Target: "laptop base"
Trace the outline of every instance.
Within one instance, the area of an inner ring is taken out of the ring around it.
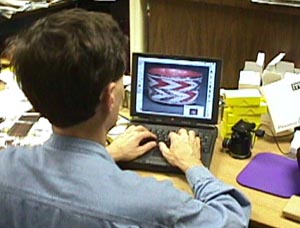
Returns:
[[[150,151],[134,160],[125,162],[117,162],[118,166],[122,169],[127,169],[140,170],[160,172],[171,173],[182,174],[182,172],[179,168],[175,167],[168,163],[159,150],[158,146]],[[208,126],[206,129],[188,128],[189,130],[193,130],[200,136],[202,144],[201,160],[204,166],[209,169],[213,154],[215,144],[218,133],[217,127]],[[158,125],[154,125],[149,124],[143,125],[149,129],[156,128],[167,128],[172,131],[176,131],[181,127]]]

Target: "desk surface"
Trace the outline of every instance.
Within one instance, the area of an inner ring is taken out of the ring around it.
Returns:
[[[236,180],[236,177],[249,162],[251,158],[244,160],[239,160],[233,159],[228,155],[221,152],[221,140],[222,139],[218,138],[214,155],[213,161],[211,169],[214,174],[219,178],[225,182],[233,185],[243,191],[249,198],[252,203],[252,207],[253,207],[251,220],[255,222],[259,223],[273,227],[300,227],[300,224],[287,219],[283,218],[282,211],[289,199],[274,196],[270,194],[263,193],[263,192],[244,187],[238,184]],[[252,158],[256,154],[263,152],[269,152],[280,153],[275,143],[270,142],[263,139],[258,139],[254,146]],[[287,151],[289,147],[289,143],[280,143],[280,146]]]
[[[252,203],[252,213],[251,220],[260,227],[266,226],[267,227],[282,227],[287,228],[300,227],[300,223],[295,222],[287,219],[282,216],[282,211],[289,199],[278,197],[258,191],[248,188],[242,186],[237,183],[236,177],[249,162],[251,158],[243,160],[238,160],[232,158],[221,150],[222,140],[220,136],[217,140],[213,157],[210,169],[214,175],[225,182],[234,186],[245,193]],[[159,179],[171,179],[177,188],[190,192],[191,191],[184,177],[174,175],[156,174],[144,172],[138,172],[144,176],[154,176]],[[264,139],[258,139],[254,146],[252,157],[259,152],[272,152],[280,154],[279,150],[275,144]],[[286,152],[289,147],[289,142],[279,144]]]

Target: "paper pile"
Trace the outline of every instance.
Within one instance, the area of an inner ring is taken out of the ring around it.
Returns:
[[[265,58],[265,54],[261,52],[259,52],[257,56],[257,58],[256,62],[252,61],[245,61],[245,65],[243,70],[240,71],[238,87],[239,89],[250,88],[259,88],[261,84],[261,75],[263,70]]]
[[[267,112],[267,105],[263,100],[261,95],[258,89],[243,89],[241,90],[225,90],[224,98],[225,106],[223,116],[223,120],[221,124],[221,134],[222,138],[230,138],[232,133],[231,128],[241,119],[248,122],[255,123],[257,128],[261,122],[261,115]]]
[[[49,0],[51,1],[41,0],[0,0],[0,14],[4,17],[8,19],[9,19],[15,14],[21,12],[27,11],[31,11],[37,9],[44,8],[48,8],[50,5],[60,1],[63,1],[61,0]]]
[[[280,53],[276,56],[265,66],[265,53],[259,51],[256,62],[252,61],[245,61],[244,69],[240,71],[239,80],[239,86],[238,84],[239,89],[248,88],[258,88],[262,85],[266,85],[273,82],[283,79],[286,73],[298,73],[300,70],[295,68],[295,63],[287,61],[282,61],[286,54],[284,53]]]

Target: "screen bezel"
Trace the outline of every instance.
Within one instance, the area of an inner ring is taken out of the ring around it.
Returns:
[[[183,123],[195,125],[202,124],[216,124],[218,120],[219,95],[220,82],[222,71],[222,60],[217,58],[197,57],[186,56],[170,55],[159,54],[149,53],[143,53],[134,52],[132,55],[132,71],[131,78],[132,76],[131,85],[130,116],[135,117],[146,119],[152,118],[151,120],[154,122],[159,122],[169,124],[176,124]],[[137,79],[136,81],[138,70],[138,57],[154,58],[169,59],[182,60],[201,61],[212,62],[216,63],[216,75],[214,83],[213,101],[212,110],[213,110],[211,119],[200,118],[184,117],[185,116],[177,117],[169,116],[161,114],[156,116],[158,117],[154,121],[153,118],[153,114],[148,114],[136,112],[136,99]]]

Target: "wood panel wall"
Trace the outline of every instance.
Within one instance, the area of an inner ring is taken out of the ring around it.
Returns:
[[[169,0],[148,0],[149,7],[148,22],[148,44],[147,51],[152,52],[168,54],[199,56],[215,57],[223,59],[223,72],[221,80],[221,86],[225,88],[236,88],[238,84],[239,71],[243,68],[245,60],[251,60],[255,61],[258,51],[265,51],[267,62],[280,52],[283,51],[287,53],[285,60],[295,62],[296,66],[300,66],[300,8],[296,9],[291,9],[292,13],[288,13],[288,8],[280,6],[256,5],[252,6],[249,0],[247,4],[245,0],[238,0],[243,3],[241,8],[238,4],[233,4],[231,0],[229,4],[216,4],[216,0],[212,4],[207,1]]]

